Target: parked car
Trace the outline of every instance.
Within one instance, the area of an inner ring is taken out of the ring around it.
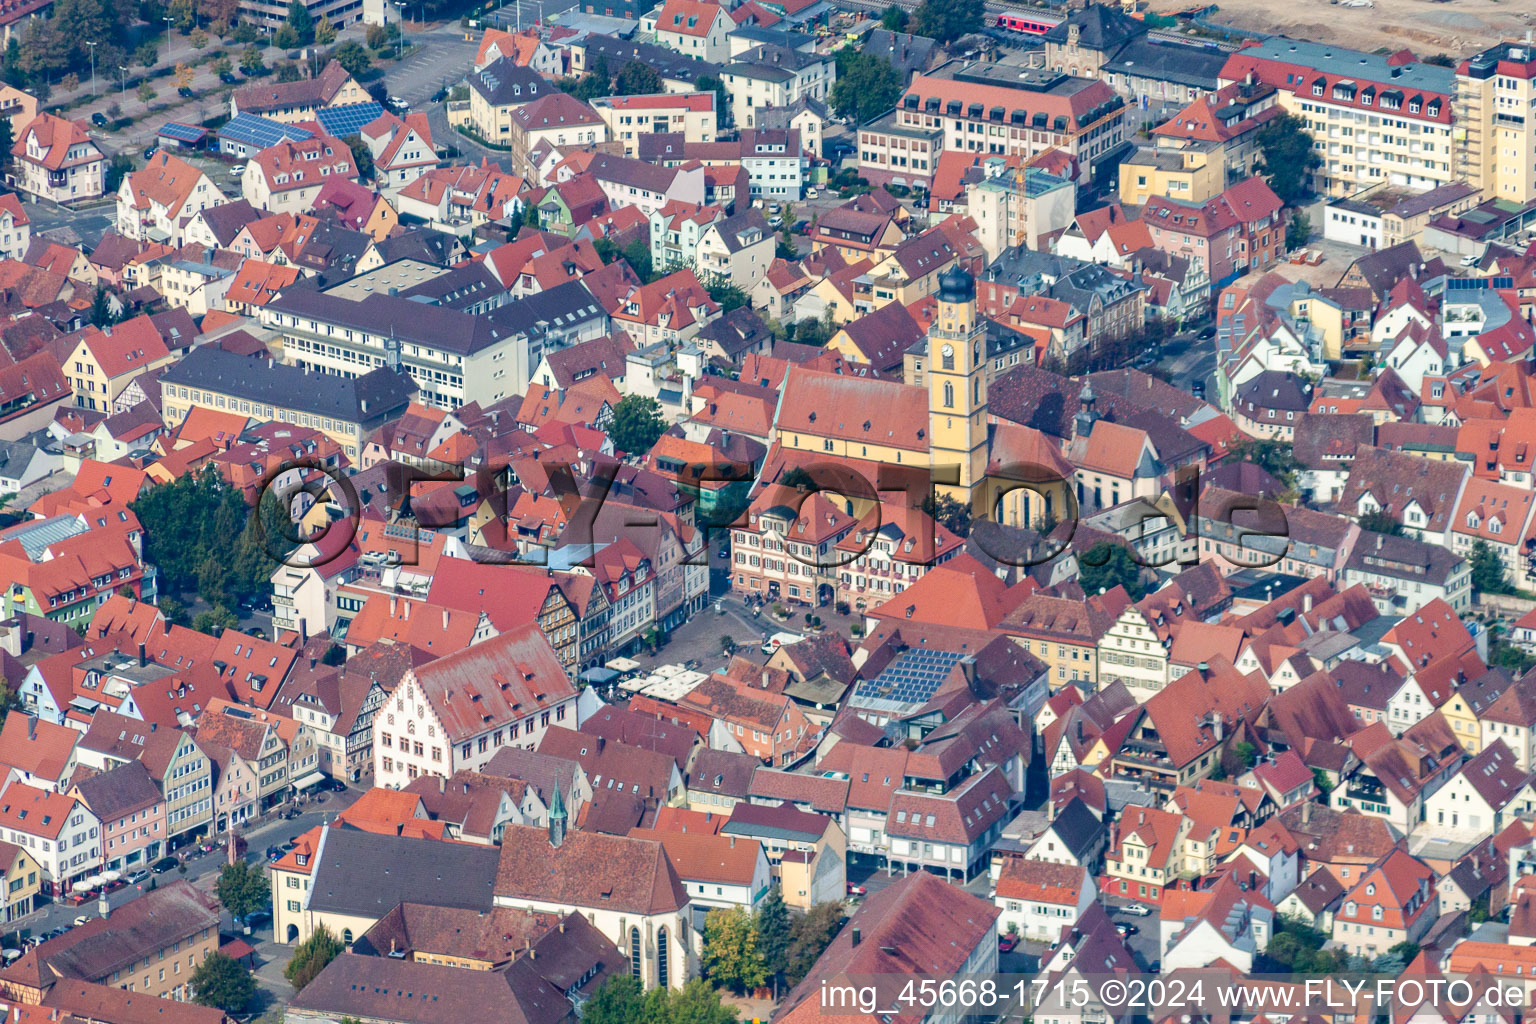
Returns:
[[[1017,937],[1012,934],[1008,934],[999,937],[998,949],[1000,953],[1008,953],[1013,951],[1017,944]]]
[[[1141,903],[1132,903],[1122,908],[1124,913],[1139,917],[1148,916],[1152,913],[1152,909]]]
[[[332,779],[329,784],[330,790],[334,792],[345,792],[347,789],[347,785],[344,779]]]
[[[96,112],[91,115],[91,121],[94,126],[104,128],[108,125],[108,120],[104,113],[100,112]]]
[[[137,884],[142,882],[149,877],[149,871],[142,869],[132,873],[126,877],[127,884]]]
[[[237,178],[242,177],[247,166],[243,163],[234,165],[231,169],[232,175]]]
[[[226,71],[219,74],[219,80],[225,84],[235,84],[238,82],[238,78],[233,73]]]
[[[90,915],[81,915],[74,918],[73,923],[74,928],[87,924],[92,919]]]
[[[867,888],[850,882],[847,885],[847,894],[851,896],[862,896],[867,895]]]
[[[803,218],[798,220],[792,225],[791,230],[793,234],[805,235],[809,233],[810,228],[810,224],[809,220]]]
[[[813,187],[808,187],[805,191],[805,198],[812,200],[819,198],[819,192],[817,188]]]
[[[445,101],[449,93],[449,90],[445,88],[441,88],[431,96],[431,102],[435,103]]]
[[[281,846],[270,846],[266,848],[265,854],[268,860],[273,861],[281,858],[284,852]]]
[[[1116,928],[1119,934],[1123,937],[1128,937],[1139,933],[1139,927],[1131,923],[1117,923]]]
[[[177,91],[179,95],[185,98],[191,98],[194,94],[192,88],[185,86],[180,86]]]
[[[410,104],[402,98],[395,96],[390,96],[388,99],[388,105],[396,111],[404,111],[410,109]]]
[[[0,958],[7,966],[22,956],[23,952],[21,949],[8,948],[0,952]]]
[[[161,874],[175,869],[180,863],[176,857],[168,856],[156,861],[151,866],[151,870],[156,874]]]
[[[158,146],[149,146],[144,151],[144,159],[148,160],[152,158],[158,150]]]

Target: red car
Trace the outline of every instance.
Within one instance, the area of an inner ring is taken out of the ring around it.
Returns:
[[[866,888],[850,882],[847,885],[847,894],[850,896],[863,896],[867,894]]]
[[[1011,934],[999,937],[998,949],[1000,953],[1009,953],[1013,951],[1017,944],[1017,937]]]

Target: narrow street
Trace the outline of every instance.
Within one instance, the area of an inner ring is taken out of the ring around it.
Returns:
[[[322,798],[305,804],[299,817],[290,820],[277,817],[241,834],[248,844],[244,859],[249,863],[263,865],[267,862],[265,851],[269,845],[279,845],[310,828],[331,820],[360,794],[350,789],[344,793],[321,793]],[[69,926],[79,916],[98,917],[98,901],[94,899],[78,906],[62,903],[48,904],[14,923],[22,938]],[[160,885],[183,879],[191,882],[200,890],[212,892],[219,872],[227,861],[227,851],[221,845],[209,853],[196,853],[186,858],[186,874],[176,870],[150,876]],[[108,893],[109,910],[115,910],[141,896],[149,882],[147,881]]]

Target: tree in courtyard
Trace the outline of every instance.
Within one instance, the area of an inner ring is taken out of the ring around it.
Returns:
[[[711,981],[738,991],[748,991],[762,985],[768,977],[763,958],[757,946],[757,934],[752,918],[743,907],[709,910],[705,923],[704,966]]]
[[[345,950],[341,940],[334,936],[325,925],[321,923],[311,935],[297,946],[284,970],[284,975],[296,990],[301,990],[321,972],[333,959]]]
[[[924,0],[909,21],[909,31],[916,35],[932,38],[941,43],[949,43],[965,35],[981,31],[984,24],[984,9],[982,0]]]
[[[617,449],[626,453],[640,455],[649,451],[667,427],[661,414],[659,404],[655,399],[636,394],[623,396],[613,410],[613,417],[608,429],[609,435]]]
[[[887,57],[861,53],[853,53],[840,62],[837,81],[830,94],[831,104],[838,115],[853,118],[861,124],[891,109],[900,97],[903,85],[902,77]]]
[[[1134,601],[1141,599],[1151,589],[1144,579],[1144,569],[1134,559],[1128,546],[1120,543],[1100,542],[1079,555],[1079,583],[1085,593],[1090,596],[1106,592],[1117,586],[1123,586]]]
[[[221,905],[230,913],[231,917],[243,919],[270,906],[270,884],[262,872],[243,861],[223,866],[215,886],[215,891]]]
[[[1504,564],[1496,551],[1481,538],[1473,542],[1469,555],[1472,588],[1480,593],[1500,595],[1514,594],[1515,590]]]
[[[256,994],[256,983],[248,970],[228,955],[215,951],[207,956],[192,973],[190,983],[193,993],[193,1001],[200,1005],[218,1008],[230,1014],[242,1013]]]
[[[1322,164],[1313,147],[1314,141],[1302,119],[1288,112],[1267,121],[1254,138],[1260,151],[1260,162],[1255,168],[1285,205],[1292,206],[1310,192],[1312,172]]]

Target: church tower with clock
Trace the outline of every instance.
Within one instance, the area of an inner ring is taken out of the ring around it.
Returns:
[[[929,411],[930,463],[931,467],[959,466],[958,484],[935,484],[933,491],[970,505],[977,489],[983,486],[988,463],[988,442],[985,319],[977,316],[975,279],[957,264],[940,276],[937,312],[929,331]]]

